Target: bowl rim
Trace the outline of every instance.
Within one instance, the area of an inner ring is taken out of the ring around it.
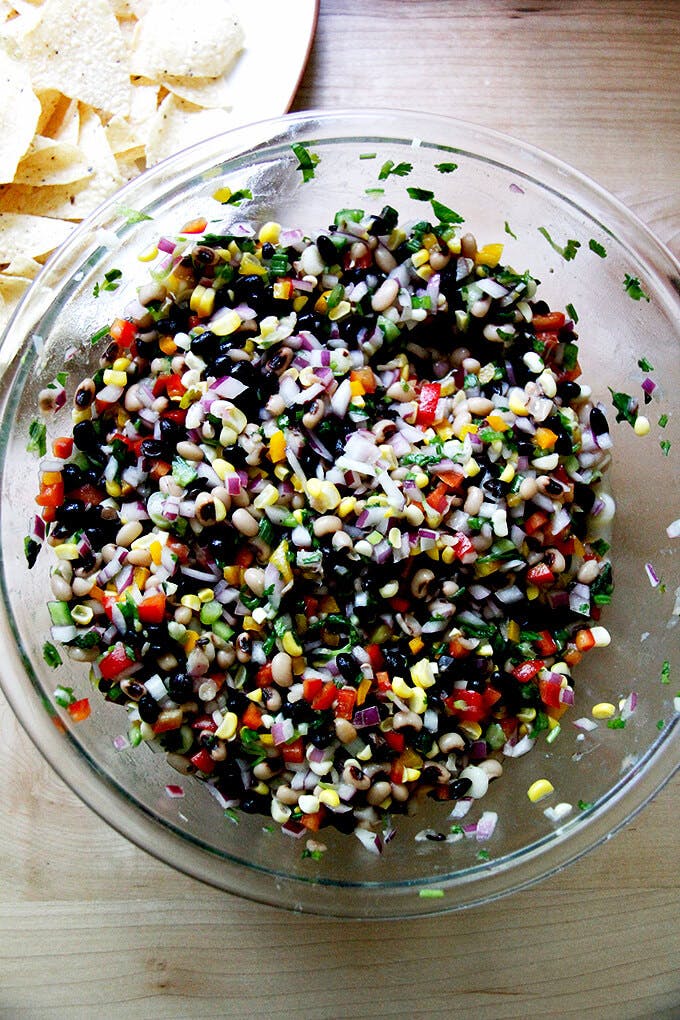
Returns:
[[[608,839],[641,810],[680,768],[673,746],[677,741],[680,719],[676,716],[625,777],[621,777],[594,808],[579,816],[577,824],[547,833],[545,837],[508,857],[473,866],[451,880],[436,880],[445,890],[479,888],[479,892],[456,902],[414,898],[413,891],[433,886],[427,879],[351,884],[322,879],[263,872],[218,853],[159,818],[130,797],[88,757],[91,772],[83,783],[82,753],[74,742],[64,757],[64,744],[42,708],[38,711],[37,689],[9,683],[3,670],[0,682],[8,701],[37,749],[72,791],[101,818],[137,846],[175,868],[217,888],[274,906],[339,917],[365,917],[366,906],[355,905],[349,897],[370,899],[370,916],[385,918],[434,914],[474,906],[525,888],[556,873]],[[31,298],[70,256],[77,255],[79,242],[106,223],[119,207],[155,179],[165,188],[178,170],[198,173],[206,157],[213,163],[227,161],[239,154],[302,138],[313,144],[314,128],[338,126],[338,141],[378,139],[404,142],[410,138],[402,126],[399,136],[374,129],[386,120],[427,131],[428,139],[457,130],[467,139],[487,141],[505,153],[504,161],[484,158],[532,179],[599,223],[586,204],[595,197],[636,229],[639,246],[669,264],[668,283],[680,276],[680,264],[668,247],[621,201],[588,176],[540,148],[499,131],[456,118],[387,108],[358,110],[303,111],[245,125],[198,143],[170,157],[126,184],[86,218],[47,263],[16,309],[0,342],[0,367],[3,390],[24,330],[14,328],[30,315]],[[563,181],[579,185],[579,202],[571,200],[555,187],[514,165],[518,157],[536,161],[539,173],[547,167]],[[13,639],[9,653],[14,669],[25,681],[27,674]],[[454,148],[412,135],[420,144],[481,155],[463,144]],[[0,622],[6,637],[10,633],[3,604]],[[343,902],[334,905],[325,898],[328,889]],[[244,869],[254,882],[244,882]]]

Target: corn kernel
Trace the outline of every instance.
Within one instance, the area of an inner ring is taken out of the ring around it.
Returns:
[[[475,459],[471,457],[464,466],[464,472],[466,477],[475,477],[480,471],[480,467],[478,463]]]
[[[125,371],[116,371],[112,369],[105,369],[103,373],[103,382],[105,386],[122,387],[126,386],[128,379]]]
[[[411,260],[414,267],[418,268],[423,265],[429,261],[429,251],[424,248],[417,252],[412,255]]]
[[[259,736],[260,743],[264,746],[273,746],[274,742],[273,737],[270,733],[264,733]]]
[[[287,632],[282,639],[283,650],[293,657],[298,657],[302,655],[303,650],[292,633],[293,632]]]
[[[455,553],[454,549],[450,546],[445,546],[441,553],[441,559],[444,564],[449,565],[454,561],[455,557]]]
[[[447,246],[450,253],[456,255],[460,254],[461,250],[461,242],[460,238],[456,237],[451,237],[447,242]]]
[[[239,720],[237,715],[233,712],[227,712],[224,717],[223,720],[215,732],[215,737],[224,740],[229,740],[235,736],[237,729]]]
[[[503,471],[499,477],[500,481],[507,483],[512,482],[515,476],[515,469],[513,465],[507,464]]]
[[[54,547],[54,552],[57,557],[62,560],[74,560],[78,559],[80,554],[78,550],[78,546],[74,543],[64,543]]]
[[[597,704],[592,708],[591,713],[594,719],[604,720],[612,718],[616,712],[614,704],[602,702]]]
[[[536,803],[544,798],[554,792],[554,787],[550,781],[545,779],[540,779],[531,784],[527,792],[527,795],[531,802]]]
[[[240,327],[242,320],[236,311],[233,310],[226,314],[217,316],[210,326],[212,332],[217,336],[226,336],[232,334]]]
[[[289,476],[290,472],[289,468],[283,463],[278,463],[274,469],[274,473],[278,480],[284,480]]]
[[[420,778],[421,774],[421,770],[414,768],[407,767],[403,769],[403,782],[412,782],[416,781]]]
[[[328,317],[330,321],[337,321],[347,316],[351,311],[351,305],[349,301],[343,300],[328,312]]]
[[[460,723],[458,728],[472,741],[480,739],[482,732],[481,726],[477,723],[472,721],[464,721]]]
[[[517,713],[517,717],[520,721],[525,723],[532,722],[536,717],[536,708],[523,708]]]
[[[466,435],[471,434],[477,434],[479,430],[479,425],[472,423],[468,423],[461,426],[458,431],[457,436],[460,440],[464,439]]]
[[[253,504],[256,509],[263,509],[272,506],[278,501],[279,495],[278,490],[272,484],[267,484],[255,499]]]
[[[242,257],[239,267],[239,275],[265,275],[267,271],[258,258],[249,252],[245,252]]]
[[[144,262],[150,262],[154,260],[158,255],[158,248],[154,245],[152,245],[137,256],[139,261]]]
[[[183,647],[186,652],[191,652],[194,648],[199,638],[199,636],[197,632],[193,630],[187,630],[183,642]]]
[[[120,484],[114,480],[109,480],[111,481],[106,481],[105,486],[107,494],[113,498],[116,498],[120,496],[122,491]]]
[[[510,392],[509,399],[509,409],[518,417],[528,416],[529,413],[526,404],[526,396],[523,390],[515,388]]]
[[[195,595],[189,594],[182,597],[180,601],[182,606],[189,608],[194,612],[200,612],[201,606],[200,599]]]
[[[332,808],[340,806],[340,798],[338,792],[333,789],[322,789],[317,797],[320,804],[324,804]]]
[[[526,596],[529,601],[533,601],[537,598],[539,594],[539,590],[537,586],[533,585],[528,585],[526,589]]]
[[[647,435],[650,431],[650,423],[647,417],[638,414],[634,424],[634,431],[636,435],[641,437]]]
[[[481,249],[476,252],[474,260],[477,266],[483,265],[492,268],[497,266],[502,256],[504,245],[496,243],[484,245]]]
[[[420,659],[411,669],[411,679],[414,685],[421,688],[427,688],[435,685],[435,678],[431,662],[427,659]]]
[[[119,357],[113,362],[112,369],[116,371],[121,371],[125,372],[129,367],[131,363],[130,359],[126,357]]]
[[[293,301],[293,308],[295,312],[301,311],[309,301],[309,297],[304,294],[299,294]]]
[[[258,236],[259,241],[263,244],[268,243],[274,245],[278,244],[281,229],[281,225],[277,222],[273,221],[267,221],[260,229]]]
[[[198,599],[202,603],[206,603],[212,601],[214,597],[214,590],[209,588],[205,588],[200,590],[197,594]]]
[[[315,478],[310,478],[307,483],[307,492],[310,504],[317,511],[322,512],[336,509],[341,502],[341,496],[337,488],[334,483],[325,481]]]
[[[516,620],[509,620],[507,628],[507,637],[508,641],[515,643],[519,642],[520,636],[520,627]]]
[[[92,416],[92,412],[91,408],[79,409],[74,408],[71,412],[72,423],[75,425],[83,421],[90,420]]]
[[[246,696],[249,700],[257,704],[261,703],[263,699],[263,689],[258,687],[253,690],[247,693]]]
[[[407,685],[404,679],[399,676],[395,676],[392,681],[392,690],[396,696],[407,701],[413,693],[413,689]]]
[[[426,693],[422,688],[419,687],[414,689],[411,697],[409,701],[409,708],[417,714],[423,714],[427,707],[428,701]]]
[[[428,485],[430,480],[428,475],[423,472],[419,472],[414,479],[416,487],[420,489],[424,489]]]

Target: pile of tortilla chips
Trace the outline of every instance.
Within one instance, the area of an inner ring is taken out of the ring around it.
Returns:
[[[0,329],[4,326],[20,297],[49,255],[102,200],[143,170],[184,147],[232,127],[229,75],[244,45],[243,31],[230,0],[202,0],[195,4],[177,0],[0,0]]]

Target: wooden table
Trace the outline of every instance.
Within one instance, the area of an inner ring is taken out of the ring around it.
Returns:
[[[319,1018],[473,1014],[478,1020],[524,1016],[622,1018],[679,1016],[680,887],[678,883],[680,784],[677,779],[614,841],[531,891],[458,915],[400,923],[339,923],[285,914],[216,892],[180,875],[130,845],[85,808],[48,769],[3,703],[0,719],[4,763],[0,815],[0,1017],[15,1020],[139,1017],[186,1018],[292,1016]],[[678,82],[680,78],[680,5],[652,2],[448,0],[322,0],[317,39],[294,107],[400,106],[451,114],[500,129],[545,148],[599,180],[638,213],[676,253],[680,253]]]

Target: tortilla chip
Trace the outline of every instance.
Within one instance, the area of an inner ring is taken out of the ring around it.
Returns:
[[[139,176],[146,168],[144,147],[141,146],[137,149],[132,149],[117,156],[116,159],[118,170],[125,184]]]
[[[116,156],[120,154],[139,147],[143,148],[143,139],[128,118],[117,116],[110,120],[105,129],[107,141],[111,150]]]
[[[204,139],[228,130],[232,125],[230,114],[223,110],[202,109],[177,98],[172,92],[163,101],[150,125],[146,145],[147,165],[150,166],[180,150]]]
[[[53,139],[36,136],[28,152],[19,164],[14,179],[14,183],[38,186],[69,184],[82,179],[88,175],[88,164],[78,146],[62,143]]]
[[[243,44],[244,34],[237,17],[227,0],[205,0],[197,7],[183,0],[152,0],[149,10],[138,22],[133,39],[133,47],[130,57],[130,73],[158,81],[169,75],[180,76],[219,77],[233,62]]]
[[[80,114],[78,100],[71,100],[65,105],[60,104],[47,125],[45,136],[66,144],[77,145],[80,131]]]
[[[231,110],[232,106],[232,90],[228,84],[228,72],[216,78],[182,77],[169,76],[163,79],[163,84],[166,89],[182,99],[197,106],[204,108]]]
[[[148,10],[151,0],[111,0],[111,5],[115,15],[119,18],[135,18],[140,19]]]
[[[19,162],[29,146],[34,135],[40,114],[40,104],[33,93],[30,76],[26,68],[8,54],[5,49],[0,47],[0,182],[7,182],[13,179]]]
[[[34,258],[50,252],[60,244],[70,233],[72,228],[69,224],[56,222],[53,218],[4,212],[0,212],[0,262],[9,262],[20,256]]]
[[[131,87],[127,69],[127,53],[116,18],[106,0],[47,0],[39,10],[41,19],[23,39],[22,50],[37,89],[58,88],[63,94],[111,114],[126,114],[129,108]]]
[[[24,256],[17,256],[2,271],[3,275],[21,277],[25,279],[32,280],[36,277],[39,271],[43,268],[41,263],[34,259]]]

